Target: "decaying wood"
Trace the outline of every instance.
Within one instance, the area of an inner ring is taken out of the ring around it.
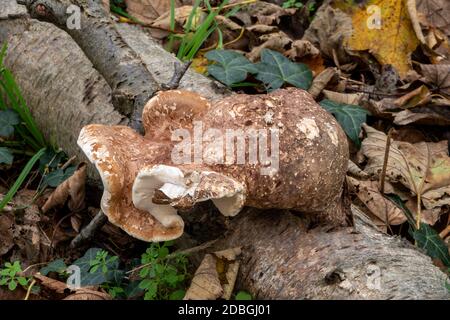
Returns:
[[[317,299],[352,298],[359,299],[450,299],[450,294],[445,288],[446,275],[432,264],[431,259],[403,240],[385,235],[358,220],[356,231],[352,228],[328,229],[320,227],[309,230],[306,217],[281,212],[249,210],[241,213],[231,221],[229,231],[217,246],[223,248],[241,246],[243,257],[237,283],[258,298]],[[0,42],[8,41],[9,47],[5,63],[15,76],[38,124],[48,138],[52,140],[71,155],[78,155],[79,160],[85,159],[75,143],[81,128],[87,123],[126,124],[130,121],[112,100],[113,90],[105,75],[118,67],[110,61],[103,66],[111,70],[97,72],[99,63],[92,61],[90,55],[76,43],[70,35],[51,24],[28,18],[22,6],[15,5],[13,0],[0,0]],[[167,83],[173,74],[173,63],[177,60],[155,43],[140,27],[123,24],[115,26],[122,39],[121,44],[138,56],[158,84]],[[209,98],[217,98],[228,92],[219,85],[189,70],[181,82],[180,88],[196,91]],[[98,59],[108,59],[103,50],[98,49]],[[128,81],[133,81],[134,75],[125,73]],[[87,173],[95,179],[94,169]]]
[[[384,235],[357,217],[355,228],[341,228],[329,230],[324,226],[308,230],[303,218],[290,213],[266,212],[247,210],[232,221],[229,234],[215,246],[221,248],[242,246],[242,259],[237,285],[251,292],[258,298],[265,299],[450,299],[450,293],[444,286],[448,278],[432,263],[430,258],[404,239]]]

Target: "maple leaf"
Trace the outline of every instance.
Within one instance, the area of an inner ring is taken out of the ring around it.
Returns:
[[[383,65],[392,64],[403,78],[410,69],[411,61],[411,54],[415,49],[419,43],[408,15],[405,0],[371,0],[361,9],[355,10],[352,16],[353,31],[352,35],[347,41],[347,45],[353,50],[368,50]]]

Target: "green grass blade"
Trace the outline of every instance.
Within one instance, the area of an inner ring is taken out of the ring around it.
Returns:
[[[20,174],[18,178],[8,192],[0,203],[0,213],[6,205],[14,196],[28,175],[31,171],[36,162],[43,156],[46,150],[46,148],[42,148],[30,159]]]
[[[0,86],[6,94],[13,110],[17,112],[22,120],[25,124],[25,126],[38,145],[33,146],[34,150],[38,150],[46,145],[45,140],[42,134],[38,128],[32,116],[30,111],[27,106],[18,86],[14,79],[14,78],[10,71],[6,69],[3,69],[0,75]],[[6,104],[3,100],[2,104]]]
[[[189,38],[188,36],[191,30],[193,18],[194,17],[201,2],[201,0],[196,0],[188,17],[188,19],[186,25],[184,29],[185,33],[185,35],[182,39],[177,55],[177,59],[183,60],[184,56],[185,56],[187,51],[186,46],[187,46],[189,42]]]
[[[4,58],[6,55],[7,47],[7,43],[5,42],[2,46],[0,53],[0,68],[4,66],[3,65]]]

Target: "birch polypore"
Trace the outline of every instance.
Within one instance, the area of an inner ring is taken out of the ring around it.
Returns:
[[[142,117],[146,135],[142,137],[130,128],[119,126],[89,125],[82,129],[78,142],[88,157],[96,166],[102,178],[105,189],[102,201],[102,208],[109,220],[136,238],[148,241],[161,241],[179,237],[183,231],[183,222],[176,210],[190,208],[197,202],[212,200],[220,212],[227,216],[234,216],[244,207],[291,209],[313,214],[327,212],[330,216],[340,197],[348,159],[348,148],[345,134],[333,117],[320,107],[306,91],[291,88],[260,95],[238,94],[211,102],[194,93],[180,90],[160,92],[146,104]]]

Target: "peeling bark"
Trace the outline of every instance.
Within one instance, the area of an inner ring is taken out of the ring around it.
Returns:
[[[448,277],[432,264],[431,259],[404,239],[383,234],[357,217],[355,227],[328,229],[324,226],[308,230],[304,217],[288,213],[249,210],[240,214],[237,218],[231,222],[230,231],[215,247],[224,248],[242,246],[242,259],[237,285],[251,292],[255,298],[266,299],[450,299],[450,292],[444,287]]]

